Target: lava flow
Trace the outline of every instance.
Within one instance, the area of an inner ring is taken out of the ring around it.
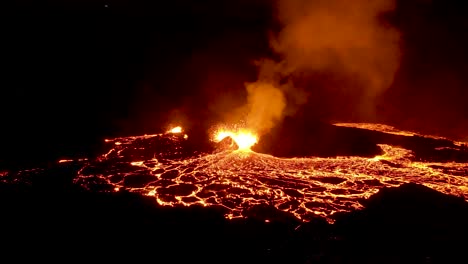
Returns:
[[[333,223],[336,212],[346,212],[362,208],[361,202],[384,187],[395,187],[408,182],[418,183],[444,193],[461,197],[468,201],[468,163],[423,161],[416,159],[412,150],[388,144],[378,144],[384,154],[373,157],[341,156],[329,158],[315,157],[291,158],[280,158],[250,150],[257,140],[255,135],[245,130],[234,131],[220,130],[215,135],[215,142],[230,136],[240,148],[207,153],[194,151],[186,147],[187,138],[176,129],[162,134],[109,139],[110,150],[95,161],[88,162],[79,172],[74,182],[88,189],[108,191],[126,190],[154,197],[159,204],[167,206],[188,206],[192,205],[215,206],[224,209],[226,218],[247,217],[257,206],[269,206],[304,221],[320,216]],[[451,148],[462,153],[468,153],[467,147],[453,144]],[[354,127],[363,127],[354,123]]]

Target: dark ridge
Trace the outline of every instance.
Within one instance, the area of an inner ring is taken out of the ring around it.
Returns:
[[[412,151],[414,156],[414,160],[432,162],[468,162],[468,148],[465,146],[456,146],[452,141],[443,139],[437,139],[419,136],[409,136],[397,135],[364,129],[336,126],[315,120],[311,120],[299,114],[293,117],[286,117],[282,124],[275,128],[267,134],[260,137],[259,143],[252,148],[256,151],[269,154],[280,157],[305,157],[310,156],[323,157],[350,156],[371,157],[383,154],[382,150],[376,144],[388,144],[394,146],[398,146]]]

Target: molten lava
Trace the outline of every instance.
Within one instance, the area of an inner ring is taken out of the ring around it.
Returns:
[[[113,192],[120,191],[129,191],[152,197],[162,206],[188,206],[197,205],[221,208],[227,218],[248,217],[251,211],[260,206],[268,206],[284,214],[306,221],[319,216],[333,223],[336,213],[347,212],[363,208],[362,201],[385,187],[396,187],[409,182],[420,184],[446,194],[455,195],[468,201],[468,145],[445,140],[429,139],[432,145],[427,145],[419,138],[415,138],[417,142],[437,155],[428,159],[421,159],[413,149],[408,149],[396,142],[389,141],[379,144],[383,154],[372,157],[346,156],[324,157],[280,158],[249,150],[257,141],[257,136],[252,132],[240,129],[219,129],[213,136],[215,142],[230,136],[240,149],[209,152],[201,152],[189,147],[187,136],[171,130],[161,134],[114,138],[106,140],[109,151],[94,160],[59,161],[60,166],[74,165],[78,161],[82,166],[73,182],[89,190]],[[412,139],[412,134],[382,125],[358,124],[338,124],[343,126],[380,131],[385,134],[399,134],[406,142]],[[31,175],[38,174],[41,170],[25,170],[11,176],[13,181],[26,180]],[[458,159],[438,158],[437,154],[446,157],[463,157]],[[2,175],[0,182],[9,179],[8,175]]]
[[[182,133],[182,127],[180,126],[176,126],[178,127],[175,127],[169,130],[169,133],[173,133],[175,134]]]
[[[258,139],[256,135],[250,131],[245,129],[240,129],[236,131],[232,131],[223,129],[219,129],[215,134],[214,139],[215,142],[219,142],[228,137],[232,138],[232,139],[236,144],[238,146],[238,150],[241,151],[251,151],[251,147],[257,143]]]

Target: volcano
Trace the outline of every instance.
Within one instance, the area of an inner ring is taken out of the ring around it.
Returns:
[[[320,215],[332,223],[334,214],[362,208],[360,201],[369,197],[385,187],[397,187],[404,183],[417,183],[444,193],[468,199],[468,168],[466,160],[445,161],[418,159],[413,151],[402,146],[387,144],[376,144],[382,154],[371,157],[339,156],[326,158],[316,157],[279,158],[271,155],[251,151],[233,150],[221,150],[217,152],[198,151],[189,147],[188,135],[170,132],[162,134],[106,139],[110,149],[95,161],[85,163],[78,173],[75,183],[90,189],[98,189],[118,191],[122,189],[153,197],[161,205],[169,206],[184,205],[218,206],[226,210],[226,218],[246,217],[252,209],[258,206],[269,205],[300,220],[309,220]],[[452,152],[468,158],[468,151],[465,145],[456,143],[433,145],[432,153]],[[404,132],[379,125],[367,127],[388,134],[404,134]],[[360,127],[360,124],[337,124],[343,126]],[[265,221],[271,220],[266,216]]]
[[[468,1],[418,0],[296,0],[54,1],[17,1],[4,7],[5,26],[3,33],[5,74],[1,91],[0,206],[0,256],[3,262],[38,262],[229,263],[468,263],[466,251],[468,243],[468,33]]]
[[[2,172],[1,182],[3,199],[4,227],[14,226],[12,237],[27,237],[33,241],[42,236],[53,236],[57,241],[81,238],[98,247],[103,243],[109,245],[115,250],[122,247],[133,254],[130,245],[138,244],[136,251],[154,244],[141,243],[143,237],[152,236],[156,244],[166,248],[180,237],[205,236],[226,242],[224,253],[241,250],[240,258],[253,254],[255,261],[278,260],[302,263],[319,258],[348,254],[352,261],[367,259],[371,254],[351,254],[356,241],[376,251],[379,256],[399,256],[411,252],[417,261],[437,259],[433,252],[449,252],[466,240],[468,213],[468,148],[465,143],[401,130],[382,124],[340,123],[332,125],[321,125],[309,139],[293,134],[299,130],[278,131],[273,136],[261,138],[257,144],[247,150],[238,146],[234,137],[226,136],[219,142],[193,135],[179,127],[157,134],[111,138],[105,140],[102,154],[96,157],[60,160],[46,167]],[[391,239],[398,239],[402,249],[398,253],[375,248],[374,242],[390,243]],[[333,143],[324,150],[316,142],[326,142],[324,135],[331,132]],[[423,251],[408,251],[412,243],[421,243],[426,246]],[[253,239],[248,243],[235,244],[242,239]],[[221,250],[216,242],[210,242],[211,247]],[[119,236],[130,237],[116,243]],[[178,231],[164,231],[168,226]],[[29,223],[28,219],[34,219],[34,224]]]

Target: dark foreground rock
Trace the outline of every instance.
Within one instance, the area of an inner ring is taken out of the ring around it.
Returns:
[[[57,173],[66,175],[66,171],[55,171],[38,176],[30,185],[16,184],[0,184],[0,221],[3,245],[0,250],[2,258],[13,257],[18,261],[26,259],[34,260],[61,261],[75,260],[86,261],[111,261],[128,259],[135,263],[151,261],[157,263],[363,263],[465,263],[468,259],[465,253],[468,243],[468,203],[461,199],[445,195],[423,186],[407,183],[397,188],[382,189],[379,193],[364,202],[365,210],[337,216],[335,224],[330,224],[319,218],[303,223],[274,212],[266,206],[251,213],[250,219],[226,220],[223,216],[223,208],[186,207],[164,208],[157,205],[153,198],[141,196],[124,191],[116,192],[87,192],[69,182],[67,177],[57,177]],[[261,213],[267,213],[272,222],[263,222]]]

